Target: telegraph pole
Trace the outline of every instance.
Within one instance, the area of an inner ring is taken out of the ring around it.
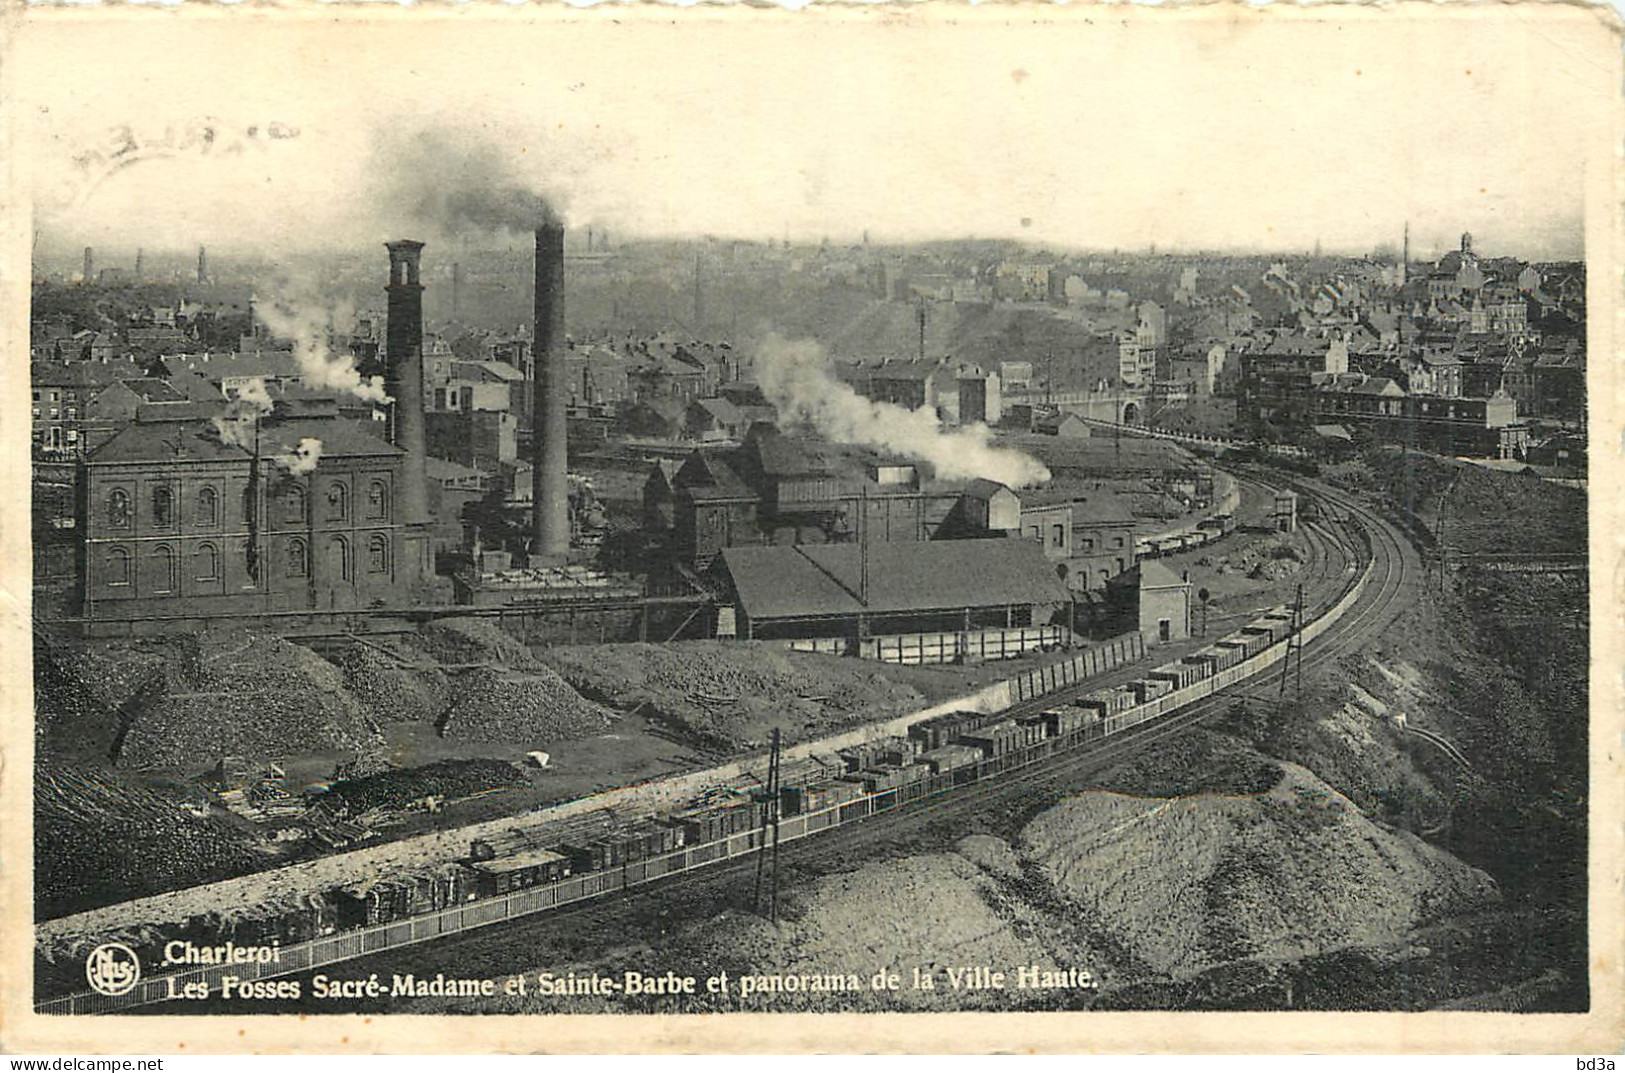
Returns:
[[[1278,695],[1284,697],[1288,678],[1292,672],[1292,661],[1295,653],[1297,660],[1296,683],[1296,697],[1301,700],[1302,688],[1302,652],[1303,644],[1301,635],[1304,613],[1304,585],[1298,583],[1287,647],[1283,663],[1283,670]]]
[[[763,809],[755,881],[754,903],[758,913],[762,912],[763,902],[762,892],[764,873],[771,868],[768,916],[772,922],[777,923],[778,861],[781,782],[781,729],[775,726],[772,731],[768,774],[764,790],[758,792],[754,797]],[[771,837],[771,852],[768,844]]]

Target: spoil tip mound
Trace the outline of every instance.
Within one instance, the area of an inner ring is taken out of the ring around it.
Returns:
[[[557,674],[546,667],[527,672],[509,671],[483,667],[459,676],[454,684],[452,701],[437,727],[447,739],[544,746],[549,743],[577,739],[601,733],[612,724],[614,716],[608,709],[585,699]]]
[[[41,764],[34,773],[35,911],[37,919],[49,919],[147,895],[242,874],[261,866],[264,858],[230,825],[183,809],[183,799],[135,785],[114,772],[78,765]]]
[[[546,660],[581,692],[627,711],[636,709],[665,722],[707,744],[733,750],[747,748],[766,740],[774,726],[782,728],[791,742],[844,726],[877,720],[919,709],[924,701],[917,689],[888,680],[872,663],[791,651],[766,643],[708,641],[661,645],[648,643],[607,646],[566,646],[548,650]]]
[[[498,664],[517,669],[530,669],[540,665],[523,643],[493,623],[483,619],[458,617],[437,620],[423,626],[412,640],[413,646],[445,665]]]
[[[438,718],[450,702],[451,686],[447,674],[434,665],[429,657],[405,644],[355,645],[338,659],[337,663],[343,673],[346,687],[380,723],[430,722]]]
[[[276,637],[244,631],[210,631],[174,640],[160,686],[143,700],[118,749],[117,764],[137,768],[203,768],[222,756],[273,758],[304,754],[375,755],[384,748],[380,733],[357,701],[344,688],[343,675],[336,667],[304,648]]]
[[[1227,963],[1251,959],[1290,960],[1347,948],[1392,946],[1403,942],[1410,930],[1448,914],[1478,909],[1499,897],[1489,876],[1408,834],[1386,830],[1364,819],[1346,799],[1304,769],[1284,764],[1284,778],[1267,793],[1242,796],[1137,797],[1101,792],[1084,793],[1040,814],[1022,833],[1023,853],[1042,867],[1061,897],[1095,914],[1097,925],[1152,970],[1180,978]]]

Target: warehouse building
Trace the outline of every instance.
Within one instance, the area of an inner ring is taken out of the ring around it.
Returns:
[[[1039,544],[1021,539],[990,538],[948,541],[798,546],[733,547],[723,550],[713,571],[731,610],[737,636],[747,639],[858,638],[877,635],[1019,627],[1069,621],[1071,596]]]

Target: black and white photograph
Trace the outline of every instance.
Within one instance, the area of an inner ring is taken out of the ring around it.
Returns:
[[[6,47],[5,119],[12,155],[4,440],[18,485],[5,512],[15,681],[7,737],[9,1004],[38,1036],[120,1048],[182,1016],[202,1034],[256,1016],[258,1048],[295,1047],[274,1016],[365,1050],[434,1046],[434,1021],[394,1030],[392,1017],[433,1014],[464,1042],[495,1023],[515,1047],[560,1047],[564,1014],[583,1048],[653,1048],[689,1014],[710,1046],[883,1051],[941,1014],[1031,1014],[1024,1027],[936,1044],[969,1051],[1064,1028],[1073,1046],[1179,1049],[1120,1013],[1398,1015],[1500,1014],[1462,1049],[1619,1021],[1618,766],[1618,660],[1598,663],[1617,614],[1613,303],[1618,300],[1620,51],[1609,9],[1532,5],[1312,11],[924,6],[918,9],[374,13],[355,17],[34,11]],[[1373,1051],[1406,1045],[1388,1029],[1359,1039]]]

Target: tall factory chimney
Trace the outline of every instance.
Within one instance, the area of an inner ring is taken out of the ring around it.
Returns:
[[[136,282],[141,282],[143,277],[143,258],[144,250],[138,246],[136,255],[134,273]]]
[[[460,262],[452,264],[451,318],[455,321],[460,317],[460,304],[463,276]]]
[[[89,284],[93,282],[94,270],[94,256],[92,247],[86,246],[83,252],[83,282]]]
[[[428,521],[425,454],[422,286],[420,282],[420,258],[423,242],[403,240],[385,244],[390,256],[390,278],[387,287],[387,319],[385,361],[386,390],[393,400],[390,428],[391,442],[406,453],[402,473],[403,488],[398,489],[396,499],[400,509],[400,521],[406,524]]]
[[[564,349],[564,225],[560,219],[550,213],[535,233],[534,343],[533,348],[535,374],[532,414],[532,446],[534,511],[531,559],[533,565],[561,565],[566,561],[570,542],[567,469],[566,404],[569,388]]]
[[[206,248],[200,244],[197,263],[197,284],[202,285],[207,284],[206,255]]]

